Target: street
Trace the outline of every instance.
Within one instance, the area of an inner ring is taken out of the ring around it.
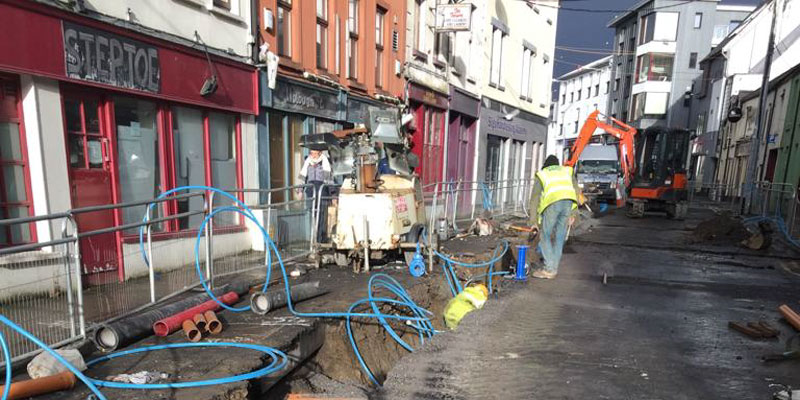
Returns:
[[[390,399],[509,399],[513,398],[570,399],[769,399],[781,384],[797,387],[800,383],[797,360],[765,364],[760,360],[763,355],[782,352],[785,340],[797,333],[779,319],[777,308],[781,303],[795,304],[800,297],[800,270],[783,270],[785,258],[797,256],[788,252],[769,257],[760,257],[733,246],[707,248],[685,245],[690,229],[711,212],[694,209],[685,222],[669,221],[655,214],[639,221],[628,219],[620,212],[600,219],[592,232],[570,240],[556,280],[513,283],[495,299],[490,299],[485,308],[465,318],[457,331],[436,337],[431,345],[402,359],[375,398]],[[782,331],[779,339],[753,340],[727,327],[728,321],[752,321],[765,320]],[[607,273],[607,284],[603,285],[602,273]]]

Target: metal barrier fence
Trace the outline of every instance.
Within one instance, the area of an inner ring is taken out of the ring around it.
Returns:
[[[761,181],[753,185],[743,184],[704,184],[693,182],[689,182],[689,200],[695,206],[703,206],[727,211],[734,215],[753,216],[759,216],[771,218],[779,218],[785,222],[788,234],[796,239],[798,233],[800,202],[797,189],[793,185]]]

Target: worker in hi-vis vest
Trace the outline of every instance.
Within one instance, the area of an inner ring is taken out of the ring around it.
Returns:
[[[550,155],[546,159],[541,170],[537,172],[532,195],[530,201],[530,208],[531,224],[537,227],[540,236],[539,245],[544,261],[544,268],[533,272],[534,277],[544,279],[552,279],[556,276],[572,212],[583,198],[582,193],[573,174],[572,167],[561,166],[556,156]]]

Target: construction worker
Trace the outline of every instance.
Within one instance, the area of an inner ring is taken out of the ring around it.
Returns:
[[[581,193],[571,167],[561,166],[556,156],[550,154],[546,159],[541,170],[537,172],[532,196],[530,202],[531,225],[535,225],[540,237],[539,244],[544,260],[544,268],[536,271],[532,274],[535,278],[546,279],[554,279],[557,273],[572,211],[577,208]]]

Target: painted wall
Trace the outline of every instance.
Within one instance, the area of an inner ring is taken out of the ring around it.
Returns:
[[[249,0],[230,0],[231,7],[230,11],[214,5],[214,0],[85,0],[86,7],[97,12],[159,31],[182,37],[195,42],[195,31],[208,46],[224,51],[230,50],[236,55],[242,57],[250,57],[253,40],[250,30],[251,18]]]
[[[538,7],[531,3],[513,0],[488,0],[486,4],[488,11],[487,26],[484,32],[483,62],[483,95],[545,118],[549,117],[549,106],[552,94],[551,89],[553,73],[553,60],[558,9],[551,7]],[[490,86],[492,47],[492,21],[499,21],[507,26],[509,31],[503,42],[503,49],[501,61],[502,71],[500,84],[503,88]],[[532,101],[520,100],[523,65],[524,42],[530,43],[536,49],[531,76],[532,82]]]

